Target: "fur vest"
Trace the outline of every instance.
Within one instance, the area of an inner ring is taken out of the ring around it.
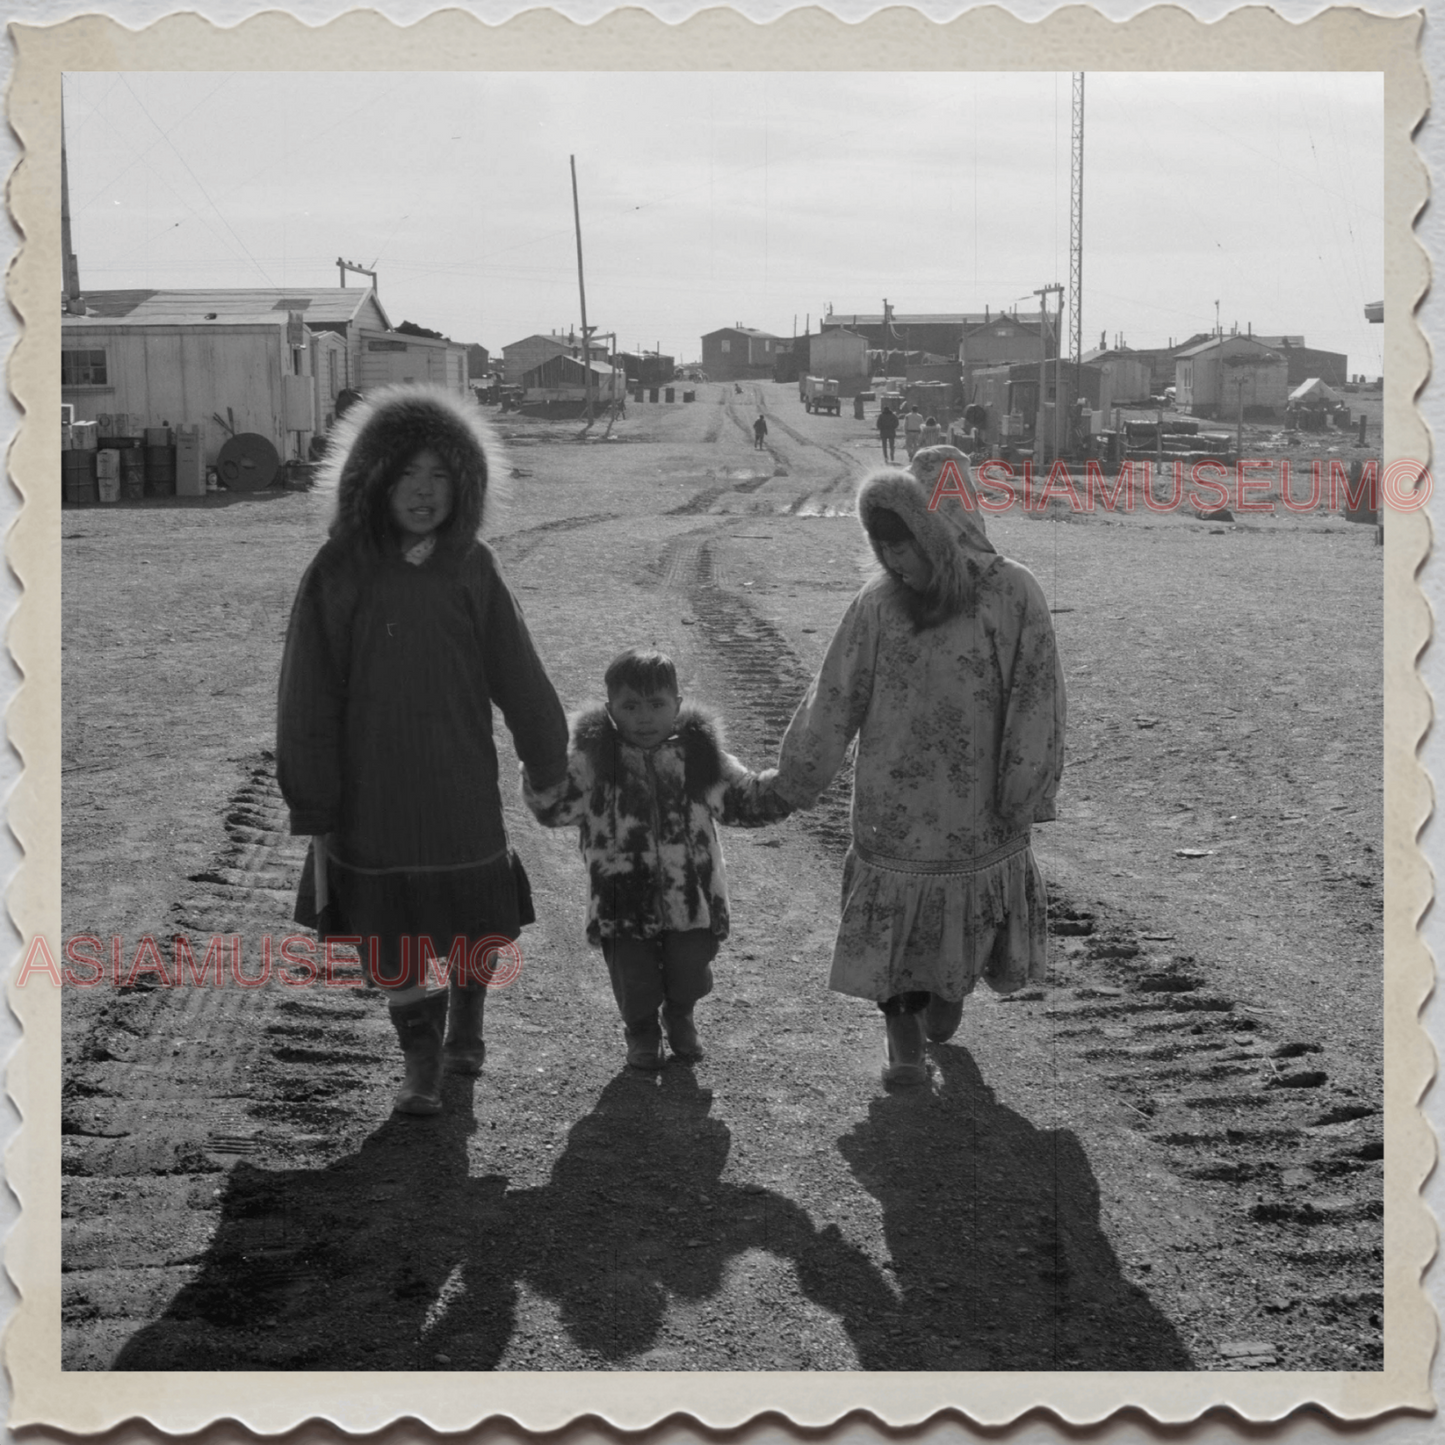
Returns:
[[[653,938],[665,932],[708,929],[719,939],[727,938],[730,923],[725,864],[715,824],[761,826],[785,817],[792,810],[771,789],[775,771],[753,774],[725,749],[717,721],[695,708],[681,711],[673,735],[647,751],[624,742],[603,706],[581,713],[573,726],[567,779],[540,793],[523,777],[524,797],[540,822],[549,827],[576,826],[590,885],[586,933],[593,945],[607,938]]]

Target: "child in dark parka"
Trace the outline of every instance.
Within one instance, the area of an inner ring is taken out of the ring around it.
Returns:
[[[330,536],[302,577],[287,633],[278,702],[277,770],[294,834],[312,835],[295,917],[331,937],[356,937],[371,981],[384,987],[406,1065],[396,1108],[409,1115],[438,1113],[443,1069],[476,1074],[484,1057],[482,1031],[487,959],[531,921],[525,875],[509,847],[499,791],[493,708],[500,709],[529,779],[544,789],[566,777],[566,716],[533,646],[522,613],[479,532],[501,460],[496,440],[474,403],[438,388],[408,385],[377,390],[349,409],[336,431],[320,480],[337,495]],[[421,939],[470,964],[443,989],[429,990]]]

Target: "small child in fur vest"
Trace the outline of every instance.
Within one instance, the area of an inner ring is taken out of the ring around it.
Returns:
[[[567,778],[543,791],[534,791],[523,774],[524,797],[539,821],[548,827],[579,826],[581,852],[590,876],[587,940],[602,950],[625,1029],[628,1065],[643,1069],[659,1069],[664,1061],[662,1032],[677,1058],[690,1062],[702,1058],[692,1007],[714,987],[711,964],[730,927],[724,862],[715,823],[756,828],[785,818],[793,809],[772,791],[775,770],[753,774],[725,750],[717,722],[696,708],[683,708],[674,663],[660,652],[633,648],[615,658],[605,673],[608,704],[585,711],[573,722]]]

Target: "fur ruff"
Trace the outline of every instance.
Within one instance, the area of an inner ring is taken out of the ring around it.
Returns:
[[[956,497],[945,498],[936,512],[928,509],[930,495],[911,471],[887,466],[872,471],[863,478],[858,491],[858,514],[874,556],[889,578],[889,585],[911,619],[915,632],[925,631],[975,608],[979,586],[988,571],[1002,560],[996,553],[976,553],[966,548],[962,534],[948,524],[946,507],[962,508]],[[916,592],[889,572],[869,527],[871,513],[885,509],[896,513],[905,524],[934,570],[926,592]]]
[[[688,707],[679,712],[675,730],[683,744],[685,789],[690,799],[699,803],[724,779],[722,758],[725,746],[720,724],[716,718],[700,709]],[[618,756],[624,743],[605,707],[600,705],[584,711],[574,723],[572,745],[587,758],[598,781],[607,784],[616,783]]]
[[[377,511],[402,465],[423,448],[435,451],[452,472],[454,483],[453,512],[459,526],[443,530],[465,542],[480,534],[484,523],[495,525],[497,504],[507,498],[509,467],[498,436],[475,402],[433,385],[402,384],[375,389],[351,407],[330,432],[326,454],[317,471],[317,489],[334,494],[337,507],[331,529],[332,536],[376,539]]]

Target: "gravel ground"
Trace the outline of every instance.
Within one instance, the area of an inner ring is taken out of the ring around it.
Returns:
[[[879,1084],[883,1032],[875,1011],[825,988],[846,827],[846,791],[775,829],[726,835],[736,920],[699,1014],[707,1059],[646,1077],[627,1072],[606,976],[581,936],[585,884],[571,837],[538,829],[510,794],[508,823],[533,879],[538,911],[519,981],[490,997],[485,1075],[447,1083],[446,1113],[430,1121],[388,1115],[401,1064],[381,1004],[346,963],[331,986],[165,987],[154,973],[123,981],[143,938],[235,936],[245,970],[260,970],[263,937],[284,937],[301,850],[287,834],[269,752],[280,641],[297,579],[325,530],[325,498],[283,493],[69,510],[64,515],[63,927],[119,943],[123,979],[65,995],[64,1358],[67,1369],[1372,1370],[1382,1366],[1381,553],[1370,530],[1321,513],[1204,524],[1188,514],[989,519],[1000,548],[1034,568],[1052,604],[1070,684],[1070,747],[1059,821],[1037,831],[1056,929],[1046,987],[971,1000],[955,1042],[932,1050],[932,1087],[896,1095]],[[493,539],[566,704],[595,698],[604,661],[626,643],[656,643],[676,656],[687,695],[723,714],[734,751],[765,766],[861,574],[864,549],[847,498],[877,444],[867,422],[805,414],[791,386],[701,387],[696,405],[634,407],[607,440],[578,440],[578,425],[505,419],[516,494]],[[769,414],[768,451],[751,449],[757,407]]]

